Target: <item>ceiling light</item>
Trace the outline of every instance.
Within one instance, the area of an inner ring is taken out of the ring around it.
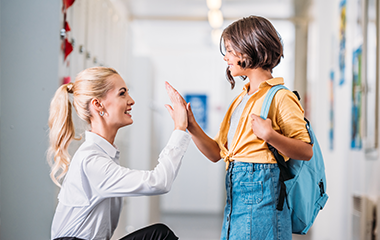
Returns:
[[[219,9],[221,7],[222,1],[220,0],[207,0],[207,4],[208,8],[212,10],[217,9]]]
[[[209,10],[208,14],[208,18],[209,24],[210,24],[212,28],[217,29],[217,28],[221,28],[223,24],[223,16],[221,11],[219,10]]]

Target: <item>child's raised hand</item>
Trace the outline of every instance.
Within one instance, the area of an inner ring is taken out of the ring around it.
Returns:
[[[190,102],[188,102],[186,107],[187,109],[188,119],[188,123],[189,125],[193,125],[196,124],[196,121],[191,108]]]
[[[272,127],[272,123],[271,119],[267,118],[266,120],[262,119],[261,117],[254,114],[251,114],[251,127],[254,134],[259,138],[267,142],[271,136],[272,132],[274,131]]]
[[[178,92],[177,90],[172,87],[169,83],[165,82],[165,86],[171,102],[173,106],[173,107],[167,104],[165,106],[169,112],[174,122],[175,128],[176,129],[185,131],[188,125],[187,113],[186,104],[185,100],[182,97]]]

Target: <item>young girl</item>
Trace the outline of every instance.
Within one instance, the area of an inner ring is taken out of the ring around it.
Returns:
[[[283,49],[280,37],[273,26],[267,19],[256,16],[251,16],[239,20],[233,23],[224,30],[221,37],[221,49],[228,66],[226,72],[229,81],[233,89],[235,83],[234,78],[238,76],[249,79],[242,92],[232,103],[227,111],[216,138],[212,139],[205,134],[196,122],[188,103],[188,128],[193,140],[201,152],[213,162],[218,162],[222,157],[226,163],[227,170],[226,179],[226,191],[227,195],[221,239],[229,239],[233,240],[252,239],[262,240],[273,239],[292,239],[291,219],[288,208],[284,206],[282,212],[276,209],[280,191],[279,170],[274,156],[268,148],[267,143],[273,145],[287,160],[290,158],[308,160],[312,157],[312,147],[304,119],[304,112],[296,96],[291,91],[281,90],[276,94],[266,120],[259,118],[260,110],[267,92],[273,86],[284,83],[282,78],[273,78],[272,69],[278,65],[283,55]]]
[[[74,83],[63,85],[58,89],[51,103],[49,120],[50,134],[49,160],[52,160],[51,177],[54,183],[60,186],[60,179],[65,176],[58,196],[59,200],[52,224],[51,238],[62,240],[85,239],[85,240],[96,239],[109,240],[117,226],[122,204],[122,197],[129,196],[154,195],[168,192],[178,172],[182,159],[190,141],[190,137],[185,131],[188,123],[185,103],[181,101],[180,96],[171,89],[167,88],[173,107],[166,105],[169,112],[174,122],[175,128],[166,146],[160,154],[156,168],[151,171],[139,171],[126,168],[119,165],[119,150],[113,145],[118,129],[133,123],[131,112],[134,101],[128,93],[128,89],[124,81],[113,68],[98,67],[87,69],[79,73]],[[73,94],[73,105],[79,117],[90,124],[91,130],[86,132],[85,141],[76,152],[71,161],[67,151],[68,145],[75,135],[71,112],[71,103],[69,99],[69,94]],[[121,239],[178,239],[168,227],[162,224],[154,224],[131,234]]]

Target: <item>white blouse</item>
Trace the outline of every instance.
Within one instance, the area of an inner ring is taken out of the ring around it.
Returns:
[[[166,193],[170,190],[173,182],[178,172],[182,159],[189,144],[191,138],[189,134],[180,130],[175,130],[172,134],[167,145],[162,151],[159,156],[158,163],[154,170],[148,171],[134,170],[123,167],[119,165],[119,151],[111,144],[103,138],[96,134],[91,132],[86,132],[85,141],[79,148],[73,157],[58,197],[59,201],[52,224],[51,235],[52,239],[62,237],[75,237],[84,239],[109,240],[111,237],[117,225],[121,210],[122,202],[122,197],[129,196],[154,195]]]

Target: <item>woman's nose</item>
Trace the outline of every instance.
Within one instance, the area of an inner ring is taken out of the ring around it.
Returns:
[[[130,97],[127,102],[127,104],[132,106],[133,104],[134,106],[135,102],[132,97]]]

